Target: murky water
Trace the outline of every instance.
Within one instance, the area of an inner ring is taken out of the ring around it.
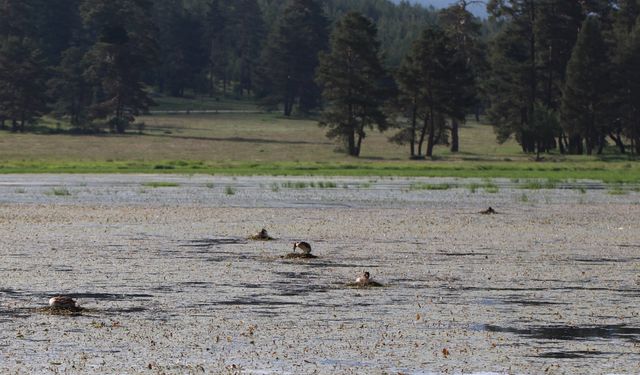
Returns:
[[[0,326],[0,372],[37,373],[291,373],[433,374],[442,373],[640,373],[640,213],[637,193],[610,196],[601,187],[581,192],[568,190],[526,191],[505,186],[498,193],[472,192],[463,187],[441,191],[408,191],[412,180],[334,179],[339,189],[274,189],[273,184],[286,179],[158,176],[4,176],[0,178]],[[58,316],[39,313],[49,297],[59,294],[74,296],[86,310],[79,316]],[[311,242],[316,259],[283,259],[297,239]],[[365,269],[385,287],[358,289],[345,286]],[[275,241],[250,241],[246,237],[265,226]],[[143,187],[143,182],[171,180],[179,186],[158,188]],[[496,215],[477,214],[490,205],[500,212]],[[69,195],[47,194],[63,184]],[[236,194],[228,195],[223,187],[234,184]]]

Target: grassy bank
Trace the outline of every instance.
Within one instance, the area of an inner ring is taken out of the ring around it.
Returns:
[[[383,133],[371,131],[365,140],[360,158],[349,157],[332,141],[325,137],[326,130],[317,126],[317,122],[309,119],[283,118],[279,114],[259,113],[220,113],[216,114],[167,114],[146,116],[137,119],[145,125],[125,135],[104,134],[76,135],[67,132],[65,126],[48,119],[38,132],[19,134],[0,132],[0,173],[191,173],[245,175],[402,176],[508,178],[561,180],[572,179],[594,179],[609,182],[640,182],[640,165],[624,156],[606,155],[602,158],[581,156],[544,155],[544,162],[534,162],[531,155],[522,154],[514,140],[498,145],[490,125],[469,122],[461,130],[461,153],[451,153],[444,145],[436,147],[434,160],[408,161],[408,147],[387,142],[393,131]],[[180,107],[175,102],[162,108]]]
[[[310,162],[214,162],[166,161],[162,162],[138,161],[113,161],[109,162],[0,162],[0,174],[17,173],[169,173],[192,174],[255,175],[303,176],[309,175],[320,176],[377,176],[491,178],[530,179],[544,179],[554,181],[577,179],[592,179],[607,182],[640,182],[640,167],[637,163],[605,162],[562,162],[552,163],[516,162],[418,162],[356,162],[350,163]]]

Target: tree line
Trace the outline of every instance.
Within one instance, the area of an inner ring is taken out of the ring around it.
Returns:
[[[515,137],[524,152],[539,154],[556,149],[566,154],[599,153],[611,142],[621,152],[640,153],[640,128],[637,114],[640,108],[640,0],[489,0],[489,20],[480,20],[466,11],[471,0],[461,0],[438,12],[402,1],[399,5],[386,0],[49,0],[0,0],[0,128],[23,132],[45,114],[68,121],[76,132],[112,131],[123,134],[139,115],[153,106],[153,92],[184,98],[193,95],[252,97],[263,107],[288,115],[317,113],[329,137],[339,140],[350,155],[359,156],[368,131],[395,129],[390,141],[408,145],[411,158],[431,157],[436,144],[447,144],[454,153],[459,150],[459,131],[467,116],[485,114],[494,127],[499,142]]]

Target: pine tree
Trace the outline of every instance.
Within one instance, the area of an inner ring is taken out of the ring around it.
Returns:
[[[446,141],[447,130],[445,118],[449,117],[459,121],[463,120],[472,102],[474,94],[469,90],[473,83],[473,76],[464,55],[459,52],[452,41],[444,31],[436,27],[427,27],[406,58],[398,73],[399,99],[401,114],[408,120],[407,125],[393,140],[398,141],[408,141],[411,145],[411,157],[423,158],[422,147],[426,137],[427,143],[426,156],[432,157],[435,144]],[[413,151],[417,145],[417,155]]]
[[[171,17],[163,33],[164,39],[161,44],[163,61],[162,68],[162,73],[164,80],[164,86],[169,94],[176,97],[184,97],[186,88],[196,91],[204,91],[204,72],[208,59],[203,40],[204,30],[199,18],[187,9],[177,8]]]
[[[205,48],[208,58],[208,76],[209,82],[208,87],[210,97],[215,94],[218,81],[223,81],[223,93],[226,93],[226,88],[228,80],[227,71],[229,60],[229,22],[228,18],[229,8],[217,0],[210,0],[207,8],[204,26],[205,30],[204,40],[206,44]]]
[[[32,26],[38,34],[37,38],[49,65],[54,66],[60,62],[63,52],[73,45],[80,46],[86,44],[86,37],[83,36],[84,32],[82,28],[82,20],[79,13],[79,7],[81,0],[58,0],[54,1],[46,0],[30,0],[34,5],[35,15],[32,19]]]
[[[520,144],[524,152],[536,152],[536,143],[543,144],[535,141],[535,136],[530,132],[534,109],[538,96],[539,79],[538,75],[536,51],[536,37],[534,31],[537,1],[531,0],[515,0],[507,2],[496,0],[491,0],[487,6],[494,18],[506,23],[494,40],[491,46],[490,63],[492,71],[490,80],[487,84],[490,97],[491,106],[488,112],[490,121],[493,125],[499,142],[504,142],[513,135]]]
[[[617,116],[609,135],[614,141],[622,153],[626,152],[622,137],[623,133],[631,142],[634,153],[640,154],[640,27],[640,5],[634,0],[627,0],[622,3],[614,24],[615,50],[613,54],[613,61],[612,78],[614,90],[612,96]]]
[[[118,133],[124,133],[129,124],[134,121],[134,117],[147,109],[153,102],[144,89],[142,74],[151,67],[156,55],[157,47],[153,37],[153,27],[148,16],[152,3],[147,0],[85,0],[81,7],[82,16],[89,27],[96,32],[98,38],[85,57],[88,64],[86,75],[90,82],[95,85],[95,101],[91,109],[92,118],[107,119],[107,124]]]
[[[386,73],[380,60],[380,45],[377,39],[377,30],[375,24],[359,13],[351,12],[337,22],[330,39],[330,52],[321,53],[317,76],[317,80],[322,90],[322,94],[327,107],[323,112],[320,125],[330,128],[327,134],[328,138],[336,138],[345,142],[349,156],[359,156],[362,148],[362,143],[366,135],[366,130],[376,127],[383,131],[388,125],[382,107],[386,97],[386,89],[385,85]]]
[[[596,16],[590,16],[584,21],[567,67],[567,81],[563,92],[562,105],[562,124],[567,132],[580,134],[586,143],[586,151],[590,156],[597,147],[597,153],[601,153],[604,146],[604,139],[609,130],[607,125],[609,104],[607,90],[610,77],[610,63],[607,56],[608,51],[600,29],[600,22]]]
[[[233,64],[235,67],[235,77],[238,82],[237,91],[242,96],[245,92],[251,96],[254,90],[255,73],[258,66],[266,28],[262,16],[261,10],[256,0],[238,0],[233,2],[231,20],[232,26],[230,26],[232,33],[230,42],[235,46],[235,54],[233,57]]]
[[[486,70],[486,59],[481,49],[485,47],[480,40],[481,32],[481,25],[467,9],[469,2],[468,0],[459,0],[457,4],[451,6],[443,10],[439,14],[439,23],[448,34],[454,45],[459,58],[464,62],[465,68],[473,76],[468,76],[466,80],[460,83],[466,86],[460,87],[460,91],[465,93],[465,98],[469,106],[476,104],[479,100],[474,100],[477,95],[477,85],[474,79]],[[451,118],[451,152],[459,152],[459,123],[465,121],[464,116],[460,119],[456,118]],[[471,111],[471,107],[463,109]]]
[[[420,131],[420,121],[426,116],[422,111],[422,96],[423,86],[419,66],[415,50],[408,53],[396,74],[397,89],[397,93],[390,105],[390,117],[394,127],[400,128],[400,131],[390,138],[390,141],[403,145],[408,143],[410,148],[410,155],[411,159],[423,158],[421,150],[424,139],[424,135]],[[417,147],[418,153],[415,152]]]
[[[33,0],[0,0],[0,39],[5,39],[10,36],[23,37],[29,37],[33,39],[36,35],[37,30],[33,26],[32,19],[35,15]]]
[[[282,104],[285,117],[291,115],[293,108],[297,105],[301,112],[307,112],[319,106],[320,98],[320,92],[314,80],[315,71],[318,65],[318,53],[326,49],[328,41],[328,22],[322,13],[320,5],[314,0],[293,0],[285,10],[282,17],[271,34],[263,55],[264,67],[261,77],[262,90],[269,93],[264,95],[262,101],[268,105]]]
[[[559,113],[562,94],[561,90],[566,78],[566,67],[577,38],[578,31],[584,18],[581,6],[578,2],[569,1],[565,2],[547,1],[538,5],[534,29],[536,36],[536,63],[538,67],[538,80],[539,100],[547,111]],[[574,134],[565,135],[561,130],[558,136],[558,145],[562,153],[569,152],[578,153],[580,149],[579,145],[581,141],[580,135]]]
[[[53,115],[57,118],[68,118],[72,126],[79,130],[85,130],[88,125],[88,110],[91,103],[90,87],[84,76],[85,66],[83,59],[85,52],[82,48],[72,47],[62,53],[60,65],[55,68],[53,77],[48,81],[49,91],[49,96],[54,99],[53,110]]]
[[[0,50],[0,117],[10,120],[12,124],[12,131],[19,131],[24,132],[26,125],[45,113],[47,109],[46,84],[47,74],[44,56],[31,39],[23,37],[9,36],[2,44]]]

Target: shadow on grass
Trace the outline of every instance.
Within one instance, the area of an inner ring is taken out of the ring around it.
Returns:
[[[328,142],[299,141],[278,140],[259,138],[231,137],[214,137],[192,136],[183,136],[171,134],[143,134],[146,136],[152,137],[180,139],[191,140],[210,141],[225,142],[248,143],[282,144],[303,145],[328,145],[332,143]]]

